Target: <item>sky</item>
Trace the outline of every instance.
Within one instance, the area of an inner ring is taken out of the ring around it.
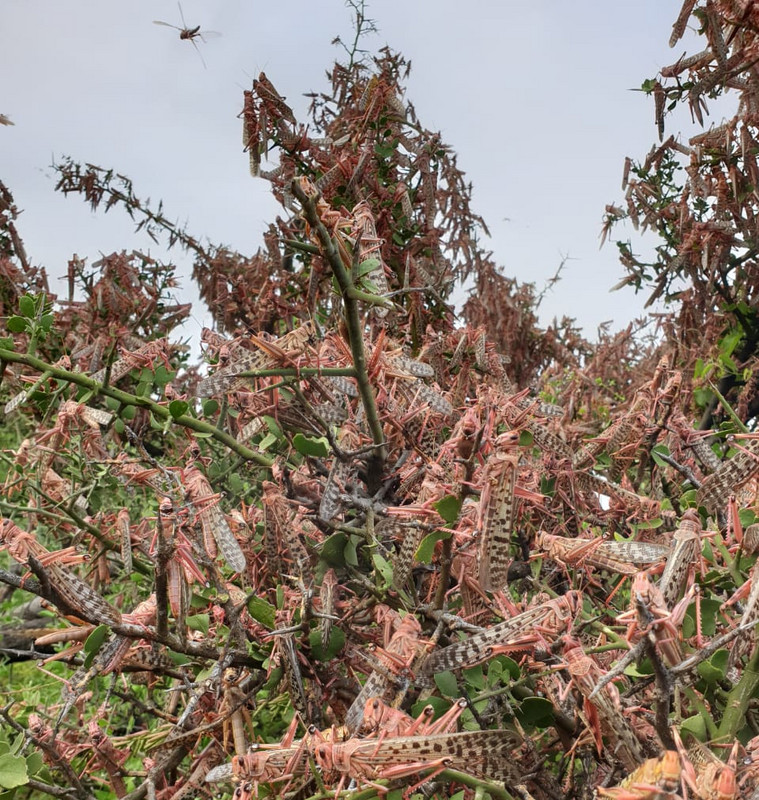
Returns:
[[[177,299],[197,301],[189,279],[191,259],[176,249],[170,256],[139,233],[124,211],[92,212],[80,196],[56,194],[51,163],[62,156],[111,168],[133,179],[136,195],[163,201],[167,217],[186,223],[192,235],[250,254],[262,245],[261,232],[280,210],[263,180],[251,178],[241,143],[242,92],[262,69],[304,123],[308,102],[303,93],[327,88],[325,72],[342,53],[331,41],[352,36],[352,15],[342,0],[182,0],[186,25],[222,34],[199,44],[207,69],[190,42],[180,40],[176,30],[152,24],[154,19],[183,26],[175,0],[3,0],[0,4],[0,63],[4,77],[0,108],[16,125],[0,128],[0,174],[23,213],[17,224],[31,259],[48,267],[52,290],[64,295],[67,261],[76,253],[92,262],[111,251],[138,249],[179,263],[184,280]],[[621,179],[625,155],[642,158],[656,140],[652,100],[634,88],[693,48],[693,35],[672,50],[666,45],[682,0],[576,0],[570,3],[553,0],[373,0],[367,8],[379,31],[363,40],[363,47],[374,51],[387,44],[413,62],[407,92],[424,127],[441,131],[473,185],[473,209],[485,218],[492,237],[481,242],[508,276],[535,283],[539,291],[566,258],[562,279],[547,295],[540,309],[543,325],[565,314],[576,318],[590,338],[604,320],[619,329],[641,313],[646,296],[608,290],[624,276],[613,244],[598,248],[604,205],[622,200]],[[206,311],[195,304],[191,329],[210,322]],[[650,247],[633,236],[637,252]]]

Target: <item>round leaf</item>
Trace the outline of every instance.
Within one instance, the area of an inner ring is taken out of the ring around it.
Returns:
[[[217,400],[211,399],[207,399],[202,403],[203,411],[203,416],[208,417],[212,416],[219,410],[219,404]]]
[[[259,622],[269,629],[273,629],[275,625],[275,611],[274,607],[261,597],[253,597],[248,603],[248,610],[252,618]]]
[[[35,751],[29,754],[26,758],[26,763],[27,771],[30,776],[35,774],[43,767],[43,759],[41,753]]]
[[[85,653],[94,655],[101,647],[109,631],[109,626],[102,624],[95,628],[85,641],[84,648]]]
[[[330,661],[343,649],[345,642],[345,633],[339,628],[333,625],[331,629],[329,641],[326,650],[322,647],[321,638],[321,632],[317,627],[310,631],[309,636],[309,640],[312,656],[320,661]]]
[[[426,706],[431,705],[435,712],[433,719],[437,719],[451,707],[451,702],[447,699],[435,696],[431,696],[423,700],[418,701],[412,706],[411,715],[416,718],[420,715]]]
[[[522,702],[520,707],[519,714],[520,720],[525,724],[540,727],[546,727],[552,724],[554,717],[554,711],[552,703],[547,699],[542,697],[535,696],[525,698]]]
[[[33,318],[36,314],[35,301],[31,296],[25,295],[19,299],[19,310],[20,314],[28,318]]]
[[[189,408],[189,404],[185,401],[179,400],[173,400],[169,405],[169,411],[171,415],[174,419],[178,419],[186,413]]]
[[[393,568],[391,564],[378,553],[374,553],[372,559],[376,570],[381,575],[385,586],[389,586],[392,584],[393,572]]]
[[[27,323],[24,317],[17,316],[13,316],[8,319],[7,324],[7,329],[14,333],[19,333],[23,332],[26,328]]]
[[[451,671],[441,672],[442,673],[435,674],[434,679],[436,685],[443,695],[450,697],[459,697],[459,691],[456,677]]]
[[[207,634],[209,629],[210,620],[208,614],[197,614],[199,615],[188,616],[186,620],[187,626],[192,630]]]
[[[708,740],[706,721],[700,714],[697,714],[684,720],[681,725],[681,731],[687,731],[697,738],[699,741],[704,742]]]
[[[0,787],[7,789],[12,789],[27,784],[29,780],[26,762],[25,758],[7,753],[0,757]]]
[[[453,524],[458,518],[462,503],[461,499],[453,495],[447,495],[440,500],[434,503],[433,506],[440,516],[449,524]]]
[[[423,538],[419,546],[415,555],[415,561],[422,564],[426,564],[431,562],[435,546],[437,542],[450,537],[450,532],[434,531]]]
[[[328,440],[324,437],[315,438],[306,436],[298,432],[293,438],[293,445],[297,451],[304,455],[319,458],[326,458],[329,454],[329,445]]]

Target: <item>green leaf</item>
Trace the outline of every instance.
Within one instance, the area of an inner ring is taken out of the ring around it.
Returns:
[[[328,440],[324,437],[308,437],[298,432],[293,438],[293,445],[297,451],[304,455],[319,458],[326,458],[330,452]]]
[[[643,677],[648,677],[653,674],[653,667],[649,659],[645,659],[639,665],[633,664],[628,665],[624,670],[624,674],[634,678]]]
[[[497,661],[501,664],[503,672],[508,672],[511,679],[515,680],[519,678],[521,674],[521,670],[518,664],[508,656],[502,655],[497,658]]]
[[[109,625],[101,624],[94,629],[87,638],[83,648],[85,653],[89,656],[93,656],[98,652],[105,640],[110,630]]]
[[[190,663],[190,657],[185,654],[176,652],[170,649],[166,651],[168,656],[172,662],[178,666],[183,666]]]
[[[383,586],[388,587],[392,584],[393,568],[389,562],[378,553],[374,553],[372,556],[372,560],[377,571],[383,579]]]
[[[549,497],[553,497],[555,492],[556,477],[549,478],[545,475],[541,475],[540,482],[540,493],[545,495]]]
[[[184,415],[189,409],[189,405],[186,401],[180,400],[173,400],[169,405],[169,411],[171,415],[174,419],[177,419]]]
[[[20,731],[15,738],[11,746],[10,751],[12,754],[17,755],[19,754],[23,747],[26,739],[26,734]]]
[[[519,708],[519,718],[522,723],[538,727],[547,727],[552,724],[554,717],[554,711],[552,703],[547,699],[542,697],[534,696],[525,698],[522,702]]]
[[[278,437],[271,433],[267,433],[265,437],[261,441],[258,445],[258,449],[263,452],[264,452],[274,444],[278,441]]]
[[[706,742],[708,739],[706,722],[700,713],[685,719],[681,724],[681,731],[686,731],[690,733],[701,742]]]
[[[714,636],[716,631],[717,616],[721,605],[718,600],[710,598],[701,598],[700,603],[701,627],[702,625],[701,635],[708,637]],[[689,604],[682,626],[683,637],[687,639],[696,634],[696,602]]]
[[[355,567],[359,564],[357,552],[357,545],[360,540],[357,536],[351,536],[347,538],[344,549],[344,553],[345,563]]]
[[[670,451],[664,444],[658,444],[651,451],[651,455],[655,463],[661,468],[666,468],[669,466],[666,461],[661,458],[660,455],[670,456]]]
[[[21,333],[26,329],[27,323],[26,319],[22,317],[18,316],[11,316],[7,322],[7,327],[11,332],[16,333]]]
[[[679,499],[679,503],[682,509],[693,507],[695,508],[697,504],[697,489],[694,489],[683,492]]]
[[[109,631],[108,625],[100,625],[93,631],[87,639],[84,646],[85,656],[83,667],[87,668],[90,667],[97,653],[100,649]]]
[[[34,298],[28,295],[20,297],[19,304],[19,311],[21,315],[30,319],[34,318],[36,315],[36,306]]]
[[[31,776],[37,773],[43,765],[43,759],[40,752],[35,751],[29,754],[26,758],[26,765],[28,774]]]
[[[378,269],[380,262],[378,258],[368,258],[360,263],[356,272],[356,278],[360,278]]]
[[[275,608],[263,598],[259,597],[253,597],[247,604],[248,611],[253,619],[259,622],[270,630],[274,629],[275,625]]]
[[[738,513],[740,522],[744,530],[752,524],[756,523],[757,517],[753,510],[748,508],[740,509]]]
[[[456,677],[453,673],[449,671],[434,674],[434,682],[443,695],[447,697],[459,697],[459,691]]]
[[[177,373],[174,371],[168,370],[165,365],[159,364],[156,368],[153,375],[148,369],[147,375],[145,379],[149,378],[156,383],[157,386],[162,387],[166,386],[169,383],[175,378]]]
[[[647,520],[636,523],[631,523],[630,527],[633,532],[636,532],[640,530],[650,530],[659,528],[663,523],[663,519],[659,518],[655,518],[653,519]],[[625,541],[625,538],[620,538],[620,541]]]
[[[12,789],[27,784],[29,780],[25,758],[12,755],[8,753],[0,756],[0,787],[7,789]]]
[[[327,649],[322,648],[321,639],[321,631],[317,628],[312,629],[309,633],[309,640],[311,652],[314,658],[323,662],[332,660],[343,649],[345,642],[345,632],[333,624],[330,633],[330,638],[328,644]]]
[[[132,420],[135,418],[137,411],[137,406],[130,405],[123,408],[120,413],[121,418],[125,420]]]
[[[273,417],[267,415],[263,415],[263,419],[269,431],[279,439],[283,438],[283,433],[281,428],[277,422]]]
[[[431,705],[435,712],[434,719],[438,718],[448,710],[452,705],[450,701],[441,697],[433,696],[423,700],[419,700],[411,707],[411,715],[415,718],[419,716],[427,705]]]
[[[526,430],[520,431],[518,445],[524,447],[529,447],[533,445],[534,441],[533,435],[530,431]]]
[[[700,675],[708,684],[714,684],[724,679],[728,666],[729,652],[725,649],[720,649],[714,653],[712,657],[706,661],[701,662],[697,668]]]
[[[416,552],[414,558],[418,563],[427,564],[431,562],[435,546],[437,542],[451,537],[451,533],[442,531],[434,531],[423,538]]]
[[[207,635],[208,633],[210,621],[208,614],[198,614],[196,615],[188,616],[186,619],[186,624],[190,629]]]
[[[443,519],[446,523],[451,524],[455,523],[459,515],[461,507],[461,499],[453,495],[447,495],[438,501],[433,503],[433,507]]]
[[[330,567],[345,567],[345,558],[344,554],[347,535],[341,532],[336,532],[325,540],[320,551],[320,556]]]
[[[208,399],[202,402],[203,414],[206,417],[210,417],[214,415],[219,409],[219,402],[213,399]]]
[[[43,331],[48,332],[51,328],[53,324],[54,320],[54,315],[50,314],[46,314],[41,317],[39,325]]]
[[[478,665],[474,667],[462,670],[462,675],[466,684],[480,691],[484,690],[486,686],[483,672],[482,665]]]

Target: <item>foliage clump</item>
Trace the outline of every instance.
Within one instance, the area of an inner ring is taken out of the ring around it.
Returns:
[[[244,95],[242,119],[251,172],[268,181],[283,209],[252,256],[205,244],[139,198],[124,175],[66,160],[57,165],[60,191],[82,194],[94,208],[123,207],[149,235],[193,252],[195,280],[216,324],[201,337],[210,367],[206,375],[169,336],[190,309],[171,300],[175,269],[139,253],[113,253],[94,264],[72,257],[67,298],[55,297],[24,251],[9,190],[0,190],[0,303],[8,334],[0,343],[6,416],[2,461],[2,653],[16,665],[0,670],[10,704],[1,710],[0,786],[21,796],[164,798],[208,795],[222,781],[237,780],[239,798],[257,792],[321,798],[357,780],[361,796],[385,790],[548,800],[564,797],[677,798],[683,786],[699,798],[748,796],[757,790],[755,697],[759,662],[754,636],[759,588],[755,574],[758,448],[748,432],[755,416],[757,327],[752,223],[753,5],[687,2],[676,35],[693,12],[708,47],[649,81],[660,128],[667,106],[686,100],[699,116],[709,95],[739,91],[736,120],[681,144],[672,137],[629,168],[626,209],[608,207],[608,225],[625,216],[661,235],[656,261],[645,265],[620,243],[629,283],[673,304],[653,321],[586,341],[570,319],[540,329],[535,288],[504,277],[480,242],[486,233],[450,146],[422,126],[402,92],[409,65],[391,50],[335,65],[327,92],[311,95],[311,128],[301,124],[263,72]],[[452,292],[466,280],[473,287],[457,317]]]

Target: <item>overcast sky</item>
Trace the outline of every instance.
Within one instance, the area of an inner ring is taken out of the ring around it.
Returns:
[[[139,234],[124,212],[92,213],[80,197],[55,194],[50,162],[61,155],[111,168],[132,178],[138,196],[163,200],[168,217],[186,222],[193,234],[250,254],[261,244],[260,232],[279,210],[263,180],[251,179],[241,144],[242,91],[262,69],[304,122],[307,102],[302,93],[326,88],[325,72],[339,54],[331,39],[351,36],[351,14],[341,0],[182,0],[186,24],[222,34],[200,45],[207,70],[190,43],[169,28],[151,24],[155,18],[182,26],[174,0],[2,0],[0,7],[0,61],[3,78],[0,108],[16,125],[0,129],[0,173],[24,213],[18,225],[33,261],[47,265],[53,289],[64,295],[66,262],[74,252],[93,261],[114,250],[140,248],[160,257],[163,253]],[[363,42],[373,50],[387,44],[411,58],[413,68],[407,93],[425,127],[441,130],[474,187],[474,209],[485,217],[493,237],[483,243],[508,275],[543,286],[565,256],[569,257],[563,279],[542,303],[543,323],[564,314],[576,317],[590,336],[604,319],[620,327],[641,312],[644,298],[628,291],[608,293],[623,274],[613,245],[598,249],[604,204],[622,199],[620,184],[625,154],[642,158],[655,140],[652,101],[634,88],[682,55],[685,44],[670,50],[666,44],[682,0],[574,0],[472,0],[374,0],[367,9],[380,31]],[[190,259],[176,251],[172,256],[189,275]],[[195,307],[196,323],[208,322],[201,308]],[[192,298],[187,278],[180,299]]]

